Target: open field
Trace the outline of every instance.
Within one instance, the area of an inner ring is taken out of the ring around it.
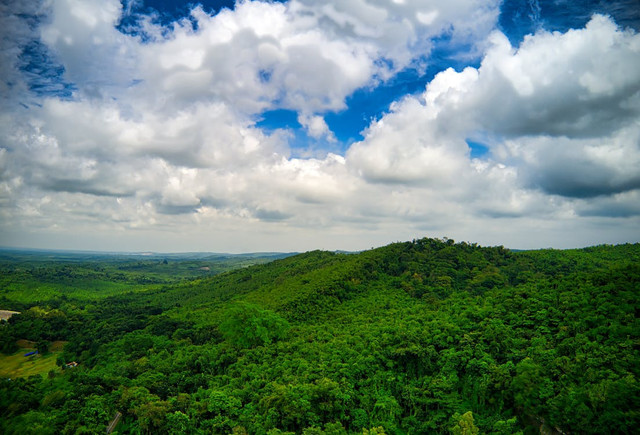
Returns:
[[[46,355],[36,355],[25,357],[24,354],[36,349],[24,348],[12,355],[4,355],[0,354],[0,377],[16,378],[19,377],[28,377],[34,375],[41,375],[46,376],[50,370],[60,370],[56,365],[56,360],[61,351],[52,352]]]
[[[62,353],[64,346],[67,342],[63,341],[55,341],[50,344],[49,349],[50,353],[46,355],[36,355],[25,357],[25,354],[36,350],[35,343],[27,340],[18,340],[17,344],[21,349],[12,355],[6,355],[0,354],[0,377],[16,378],[19,377],[28,377],[34,375],[45,375],[51,370],[60,370],[56,365],[56,358]]]

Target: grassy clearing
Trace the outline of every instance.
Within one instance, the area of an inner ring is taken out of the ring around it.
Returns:
[[[34,375],[42,375],[46,376],[50,370],[60,370],[56,365],[56,359],[61,352],[52,352],[46,355],[36,355],[25,357],[24,354],[35,349],[23,349],[12,355],[0,355],[0,377],[16,378],[19,377],[28,377]]]
[[[12,355],[4,355],[0,354],[0,377],[16,378],[21,377],[28,377],[34,375],[42,375],[46,376],[50,370],[59,370],[56,364],[57,357],[61,354],[66,341],[54,341],[49,347],[50,352],[45,355],[34,355],[26,357],[23,355],[36,349],[32,346],[36,343],[25,340],[19,340],[18,343],[20,350]]]

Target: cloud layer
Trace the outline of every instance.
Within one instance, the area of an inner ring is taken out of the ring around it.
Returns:
[[[515,48],[496,28],[500,2],[457,0],[451,2],[360,0],[320,2],[302,0],[278,3],[244,1],[213,16],[196,7],[191,17],[164,27],[141,15],[135,32],[121,33],[116,27],[124,12],[120,2],[58,0],[34,6],[28,13],[9,3],[3,19],[13,30],[3,43],[0,161],[0,235],[7,245],[118,249],[243,251],[252,250],[363,249],[383,242],[432,235],[518,247],[575,246],[607,242],[638,241],[640,234],[640,34],[618,28],[610,18],[597,15],[583,28],[561,33],[537,32]],[[465,56],[480,57],[479,67],[439,72],[420,94],[401,97],[363,132],[363,140],[350,145],[346,153],[314,152],[315,158],[291,157],[291,131],[264,131],[255,125],[266,110],[287,109],[298,112],[298,121],[309,137],[330,144],[336,141],[323,116],[345,108],[349,96],[360,88],[374,87],[406,68],[428,63],[434,38],[447,38],[451,47],[465,47]],[[34,95],[19,55],[34,37],[66,71],[61,79],[73,84],[73,96]],[[471,158],[469,140],[486,145],[490,153],[480,158]],[[24,16],[36,17],[40,25],[19,31]]]

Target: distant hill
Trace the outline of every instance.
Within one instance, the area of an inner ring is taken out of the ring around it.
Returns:
[[[267,259],[272,259],[283,258],[297,253],[267,252],[243,253],[237,254],[206,252],[197,252],[163,253],[148,251],[142,252],[119,252],[97,251],[59,250],[7,248],[0,247],[0,261],[37,261],[76,262],[103,261],[114,262],[136,260],[162,259],[187,260],[209,260],[213,261],[221,259],[242,259],[246,258]]]
[[[27,306],[0,331],[0,342],[8,350],[12,340],[69,341],[59,362],[76,361],[79,366],[40,380],[0,383],[0,432],[17,433],[27,424],[50,428],[55,432],[104,432],[113,414],[123,413],[117,431],[157,433],[343,434],[474,433],[633,433],[640,423],[640,245],[601,246],[572,250],[511,251],[502,247],[486,247],[449,240],[420,239],[357,253],[309,252],[225,272],[109,295],[88,304],[73,298],[39,306]]]
[[[15,303],[44,303],[54,301],[62,296],[87,300],[99,299],[112,295],[134,291],[146,291],[158,286],[208,276],[235,269],[268,262],[295,254],[293,253],[257,253],[235,254],[213,253],[129,253],[10,249],[0,249],[0,309]]]

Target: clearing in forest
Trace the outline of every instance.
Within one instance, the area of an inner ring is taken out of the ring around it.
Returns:
[[[28,353],[35,351],[35,347],[21,347],[19,351],[11,355],[6,355],[0,354],[0,378],[9,378],[28,377],[34,375],[47,375],[50,370],[59,370],[56,364],[57,357],[62,353],[62,349],[66,342],[62,341],[56,341],[49,346],[50,352],[44,355],[37,354],[29,356],[23,356]]]
[[[16,311],[4,310],[0,310],[0,321],[7,321],[15,314],[20,314],[20,312]]]

